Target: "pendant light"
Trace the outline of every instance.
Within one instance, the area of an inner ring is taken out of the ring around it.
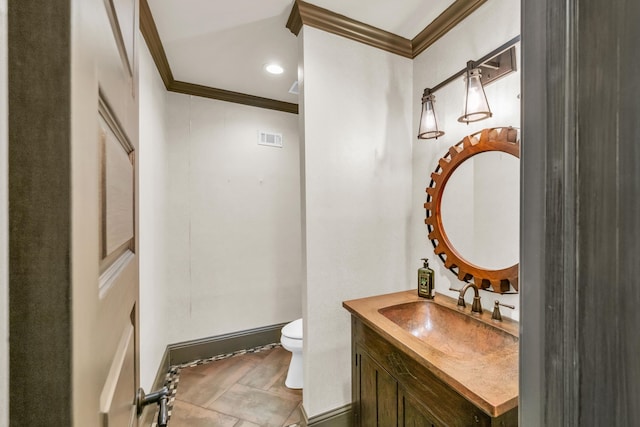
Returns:
[[[475,68],[473,61],[468,61],[467,66],[465,80],[465,100],[463,114],[458,119],[459,122],[468,123],[479,121],[491,117],[492,115],[481,80],[481,72],[480,68]]]
[[[436,139],[444,134],[444,132],[438,128],[438,121],[434,106],[436,96],[431,93],[431,89],[428,88],[424,90],[422,101],[422,109],[421,113],[418,137],[420,139]]]

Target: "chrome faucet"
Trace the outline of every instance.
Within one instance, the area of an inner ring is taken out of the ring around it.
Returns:
[[[459,290],[450,288],[450,290],[459,292],[459,296],[457,304],[460,307],[465,308],[466,306],[464,299],[464,296],[467,290],[471,287],[474,289],[474,297],[471,311],[478,314],[482,313],[482,309],[480,301],[480,297],[478,288],[475,284],[471,283],[467,283],[463,288]]]

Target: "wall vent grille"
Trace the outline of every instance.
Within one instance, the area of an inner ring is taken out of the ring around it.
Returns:
[[[261,145],[276,147],[282,147],[283,137],[282,139],[282,134],[262,131],[258,131],[258,144]]]

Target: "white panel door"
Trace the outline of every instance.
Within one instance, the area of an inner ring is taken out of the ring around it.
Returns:
[[[138,178],[137,165],[138,129],[137,35],[138,0],[73,0],[72,19],[72,217],[73,367],[73,425],[84,426],[125,427],[138,425],[135,403],[135,393],[139,385],[138,326],[139,265],[137,225]]]

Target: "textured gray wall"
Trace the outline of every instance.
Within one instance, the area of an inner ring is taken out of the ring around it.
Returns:
[[[8,205],[7,182],[8,178],[7,139],[7,66],[7,0],[0,0],[0,65],[0,112],[0,426],[8,425],[9,396],[8,391],[9,384],[8,361],[8,280],[8,234],[7,225]]]
[[[542,1],[523,2],[523,144],[522,256],[521,426],[572,426],[635,425],[640,414],[640,364],[637,359],[640,349],[636,328],[640,323],[640,290],[634,272],[640,250],[640,120],[640,85],[636,75],[640,62],[636,43],[640,38],[640,4],[634,1],[578,0],[564,2]]]
[[[10,408],[10,426],[50,425],[61,426],[71,425],[71,379],[70,216],[70,84],[71,80],[70,37],[71,29],[69,23],[71,8],[69,0],[54,0],[46,2],[26,1],[11,1],[8,8],[9,148],[9,263]]]

